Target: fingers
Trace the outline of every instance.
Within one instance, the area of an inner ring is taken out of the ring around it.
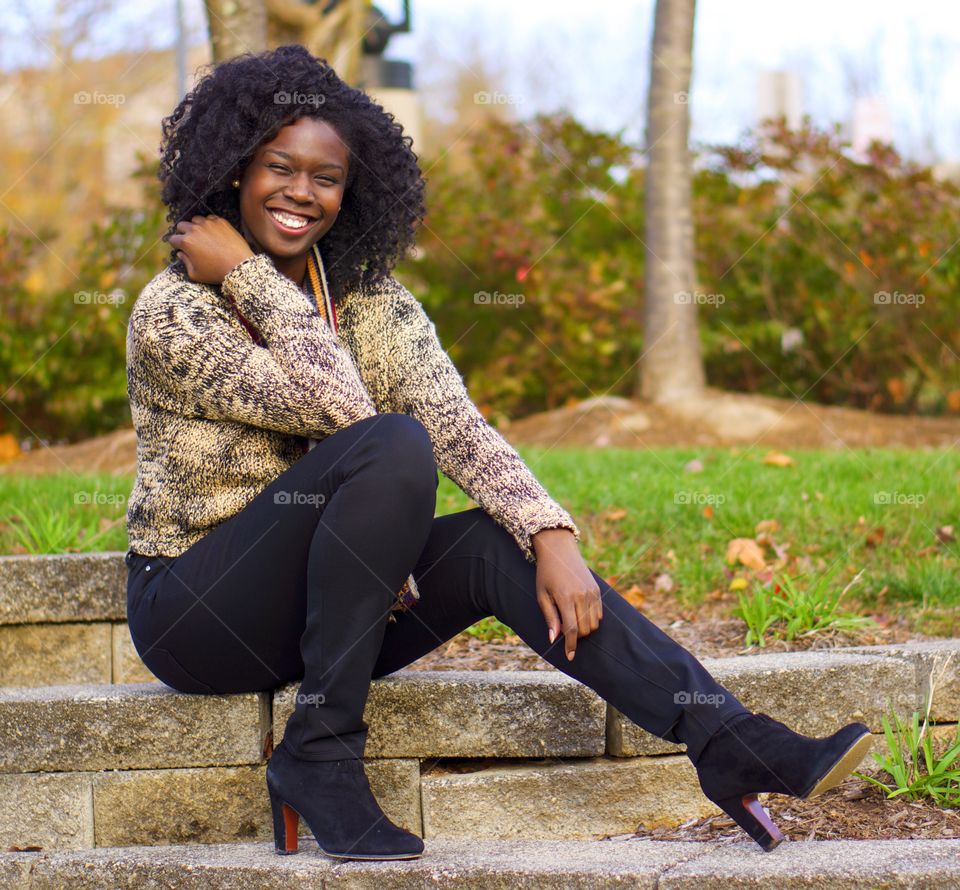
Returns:
[[[537,592],[538,603],[545,618],[548,630],[548,639],[552,645],[559,635],[562,627],[559,613],[552,599],[544,588]]]
[[[598,587],[594,591],[569,598],[568,603],[560,605],[564,624],[565,650],[568,660],[572,660],[575,654],[578,637],[588,635],[597,629],[602,618],[602,604]]]
[[[560,607],[563,618],[564,634],[564,647],[567,659],[571,661],[574,657],[577,643],[579,629],[576,608],[574,602],[569,602]]]

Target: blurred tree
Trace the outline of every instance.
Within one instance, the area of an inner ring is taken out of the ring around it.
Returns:
[[[359,72],[360,57],[365,43],[376,38],[377,23],[384,19],[369,0],[333,0],[325,3],[303,2],[299,0],[205,0],[213,58],[216,63],[246,52],[256,53],[290,43],[303,44],[314,56],[328,60],[345,82],[356,83]]]
[[[258,53],[267,49],[267,16],[264,0],[205,0],[205,7],[209,28],[213,62],[219,62],[247,52]]]
[[[659,402],[698,396],[703,390],[705,378],[698,336],[691,195],[692,166],[688,144],[689,128],[689,93],[691,77],[695,0],[658,0],[656,6],[648,100],[646,142],[648,161],[646,181],[646,277],[644,315],[644,350],[641,358],[638,394],[641,398]]]

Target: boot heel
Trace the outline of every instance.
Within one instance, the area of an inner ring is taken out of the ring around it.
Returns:
[[[763,808],[756,794],[745,794],[714,801],[725,812],[759,844],[765,852],[771,852],[784,838],[780,831]]]
[[[280,798],[272,788],[268,787],[273,819],[273,825],[276,853],[282,855],[290,855],[298,853],[298,833],[299,815]]]

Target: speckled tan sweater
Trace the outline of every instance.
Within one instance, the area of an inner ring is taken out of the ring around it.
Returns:
[[[133,307],[126,336],[128,391],[137,438],[137,475],[127,508],[129,549],[145,555],[179,555],[244,506],[302,455],[305,439],[320,439],[360,419],[377,413],[396,412],[415,416],[429,432],[438,468],[513,536],[529,562],[536,562],[530,535],[546,527],[567,527],[580,539],[580,532],[569,513],[551,498],[515,450],[485,419],[472,402],[461,376],[438,341],[436,330],[417,299],[392,276],[336,302],[338,329],[335,333],[304,292],[262,253],[242,261],[225,278],[221,288],[190,281],[168,267],[146,285]],[[267,346],[256,346],[230,301],[264,338]]]

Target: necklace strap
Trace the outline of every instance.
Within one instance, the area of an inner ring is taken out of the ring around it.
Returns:
[[[314,244],[307,261],[308,275],[312,290],[318,310],[325,318],[333,330],[337,331],[336,311],[330,295],[323,262],[318,246]]]

